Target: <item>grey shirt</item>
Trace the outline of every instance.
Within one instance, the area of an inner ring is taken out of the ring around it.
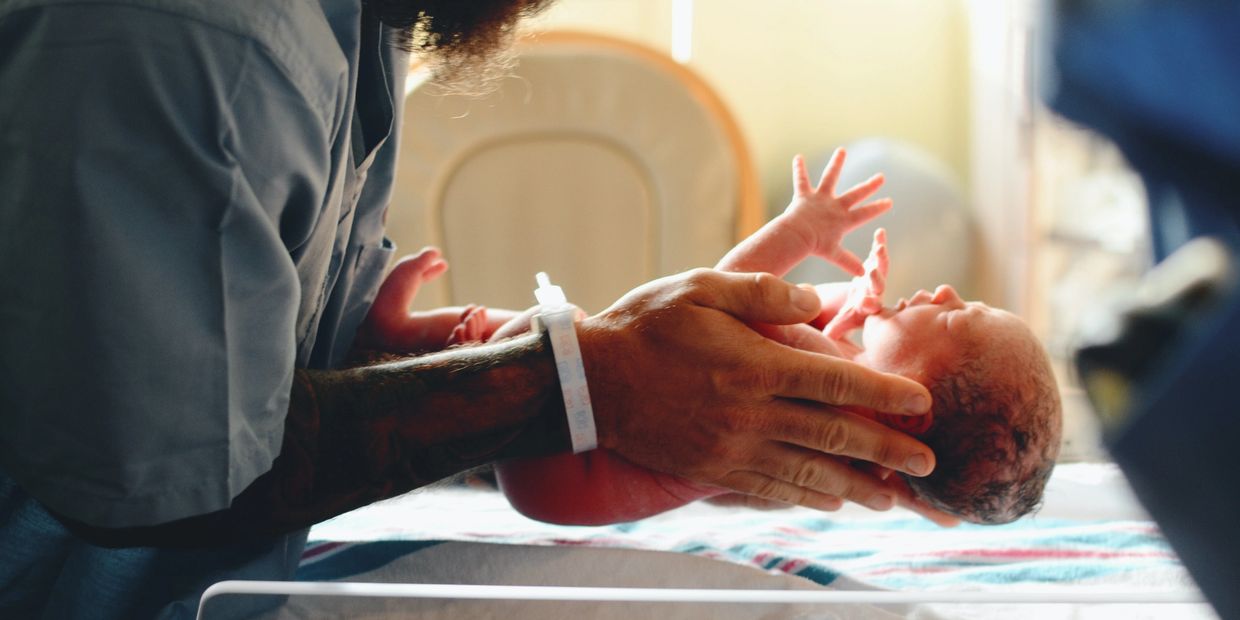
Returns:
[[[146,525],[218,510],[267,469],[279,451],[293,369],[338,365],[370,303],[392,249],[381,232],[390,192],[406,59],[383,41],[379,23],[361,18],[360,0],[9,0],[0,5],[0,468],[49,508],[97,526]]]

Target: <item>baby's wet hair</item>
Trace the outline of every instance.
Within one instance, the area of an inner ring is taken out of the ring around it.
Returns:
[[[912,490],[930,505],[974,523],[993,524],[1008,523],[1037,510],[1057,456],[1060,436],[1060,401],[1054,378],[1041,346],[1035,340],[1027,343],[971,343],[961,362],[928,385],[934,400],[934,423],[927,432],[917,437],[933,450],[938,462],[932,474],[923,478],[905,476]]]

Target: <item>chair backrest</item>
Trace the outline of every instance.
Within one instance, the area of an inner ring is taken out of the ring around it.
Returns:
[[[406,102],[397,183],[388,219],[388,233],[405,252],[427,245],[438,245],[454,268],[421,292],[414,308],[471,303],[519,309],[533,305],[534,273],[546,270],[576,304],[594,313],[640,283],[692,267],[713,265],[738,238],[760,226],[763,211],[756,176],[739,129],[718,96],[700,77],[660,52],[614,38],[575,32],[544,32],[519,42],[519,66],[494,95],[478,98],[437,95],[433,87],[415,87]]]

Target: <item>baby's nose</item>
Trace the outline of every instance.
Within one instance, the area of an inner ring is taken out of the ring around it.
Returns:
[[[947,305],[963,305],[962,299],[952,286],[944,284],[937,287],[931,301],[936,304]]]

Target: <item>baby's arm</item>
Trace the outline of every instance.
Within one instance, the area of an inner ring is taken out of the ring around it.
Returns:
[[[885,199],[857,206],[876,192],[883,182],[883,175],[877,175],[835,197],[835,186],[846,157],[844,149],[837,149],[828,163],[816,188],[811,186],[803,158],[797,155],[793,162],[794,198],[784,213],[769,222],[726,254],[716,266],[719,270],[743,272],[767,272],[781,277],[808,256],[815,255],[826,259],[858,277],[867,273],[860,259],[839,244],[844,235],[891,208],[891,200]],[[850,298],[853,284],[837,283],[818,287],[823,308],[819,321],[812,326],[752,326],[765,336],[789,346],[821,353],[852,358],[857,352],[855,346],[839,336],[825,337],[820,329],[837,317]]]
[[[817,187],[812,187],[802,157],[798,155],[793,162],[794,197],[785,211],[729,251],[715,267],[720,270],[738,272],[767,272],[781,277],[811,254],[822,257],[854,275],[863,274],[863,264],[857,256],[840,245],[844,235],[891,208],[891,200],[884,199],[858,206],[863,201],[874,194],[883,183],[883,175],[877,175],[839,195],[835,196],[835,187],[846,156],[844,149],[837,149],[825,169]]]

